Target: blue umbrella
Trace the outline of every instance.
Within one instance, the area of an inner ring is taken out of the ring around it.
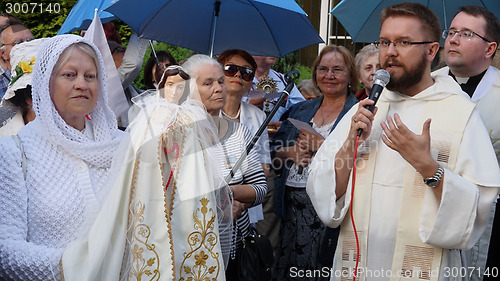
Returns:
[[[106,23],[116,18],[115,16],[110,13],[103,10],[111,5],[111,3],[117,0],[77,0],[79,1],[75,4],[67,17],[58,33],[59,34],[63,34],[79,30],[83,30],[88,28],[94,17],[95,9],[98,9],[98,15],[100,18],[102,23]]]
[[[205,54],[218,54],[229,48],[238,48],[243,49],[254,55],[281,57],[291,52],[307,46],[323,42],[303,11],[294,0],[143,0],[139,3],[135,0],[120,0],[106,9],[127,24],[141,37],[148,39],[160,41],[187,48]]]
[[[419,3],[427,7],[437,15],[440,21],[442,29],[447,29],[456,13],[458,13],[461,6],[474,5],[486,8],[500,18],[500,0],[372,0],[368,1],[364,0],[344,0],[337,4],[331,12],[339,21],[351,37],[354,42],[373,42],[379,39],[380,25],[379,16],[382,10],[387,7],[398,3],[407,2],[412,2]]]

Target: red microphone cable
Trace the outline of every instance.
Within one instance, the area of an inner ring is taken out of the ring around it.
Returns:
[[[360,136],[358,135],[356,139],[355,150],[354,155],[353,176],[352,182],[351,197],[350,207],[351,209],[350,215],[356,241],[356,261],[353,279],[353,281],[357,280],[356,279],[357,274],[359,259],[359,240],[353,216],[353,203],[354,193],[356,174],[356,167],[357,153],[359,141]]]

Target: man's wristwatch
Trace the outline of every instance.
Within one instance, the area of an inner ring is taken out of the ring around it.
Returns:
[[[426,178],[423,179],[424,183],[428,186],[432,188],[434,188],[438,186],[444,173],[444,169],[442,167],[438,167],[438,169],[434,175],[430,177]]]

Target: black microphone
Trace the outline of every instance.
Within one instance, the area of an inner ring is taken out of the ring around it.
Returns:
[[[384,87],[389,83],[390,79],[390,73],[383,69],[379,69],[374,75],[374,83],[369,96],[369,99],[374,101],[373,105],[368,105],[364,107],[372,112],[373,112],[376,102],[377,102]],[[361,136],[363,130],[358,128],[358,132],[357,136]]]

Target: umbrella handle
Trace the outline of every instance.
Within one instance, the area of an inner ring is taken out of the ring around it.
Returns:
[[[152,52],[154,56],[156,63],[156,64],[159,68],[160,64],[160,63],[156,53],[153,45],[151,40],[149,40],[149,43],[152,49]]]
[[[220,10],[221,2],[222,1],[219,0],[215,1],[214,6],[214,12],[216,17],[220,16],[219,15]]]
[[[212,20],[212,24],[211,37],[209,49],[210,51],[210,57],[213,57],[214,46],[215,38],[216,27],[217,21],[219,14],[220,10],[221,2],[220,0],[216,0],[214,3],[214,15]]]

